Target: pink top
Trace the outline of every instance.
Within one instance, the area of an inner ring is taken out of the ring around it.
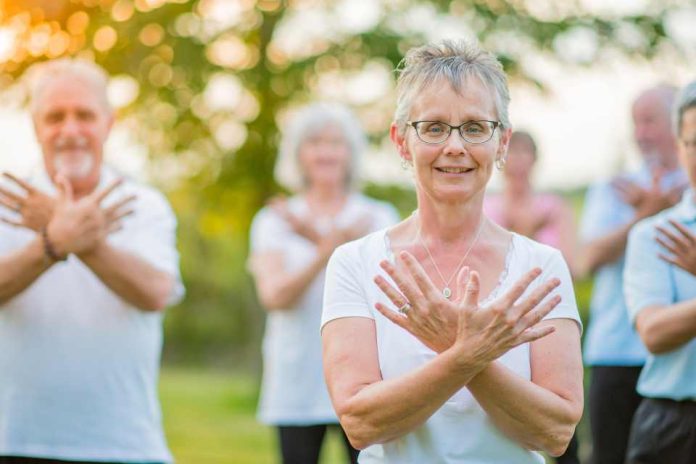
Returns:
[[[540,223],[543,223],[531,238],[537,241],[551,246],[557,248],[561,248],[563,222],[567,216],[564,214],[565,206],[565,202],[561,197],[551,194],[537,194],[532,198],[533,206],[526,214],[537,216]],[[484,211],[488,217],[501,226],[507,229],[511,229],[511,225],[505,214],[505,200],[503,194],[492,194],[486,196],[484,203]]]

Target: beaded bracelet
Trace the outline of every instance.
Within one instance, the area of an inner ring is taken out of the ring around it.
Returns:
[[[47,257],[54,262],[65,261],[67,260],[67,256],[61,256],[56,253],[55,249],[48,236],[47,227],[43,227],[41,230],[41,234],[43,243],[44,252]]]

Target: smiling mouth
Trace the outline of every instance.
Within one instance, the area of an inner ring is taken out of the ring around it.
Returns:
[[[456,167],[436,167],[435,169],[439,171],[444,173],[461,174],[470,172],[474,170],[474,168]]]

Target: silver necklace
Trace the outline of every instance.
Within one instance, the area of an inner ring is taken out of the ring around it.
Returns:
[[[478,240],[483,227],[484,220],[482,220],[478,228],[477,234],[461,260],[455,269],[454,273],[446,280],[437,265],[429,249],[422,238],[421,230],[421,226],[419,225],[417,236],[420,243],[427,253],[429,258],[442,281],[445,284],[442,293],[446,299],[450,299],[452,295],[452,291],[449,284],[459,271]]]

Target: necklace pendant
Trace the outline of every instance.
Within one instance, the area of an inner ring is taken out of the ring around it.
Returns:
[[[451,297],[452,293],[451,289],[449,287],[445,287],[442,291],[443,296],[447,299],[448,299]]]

